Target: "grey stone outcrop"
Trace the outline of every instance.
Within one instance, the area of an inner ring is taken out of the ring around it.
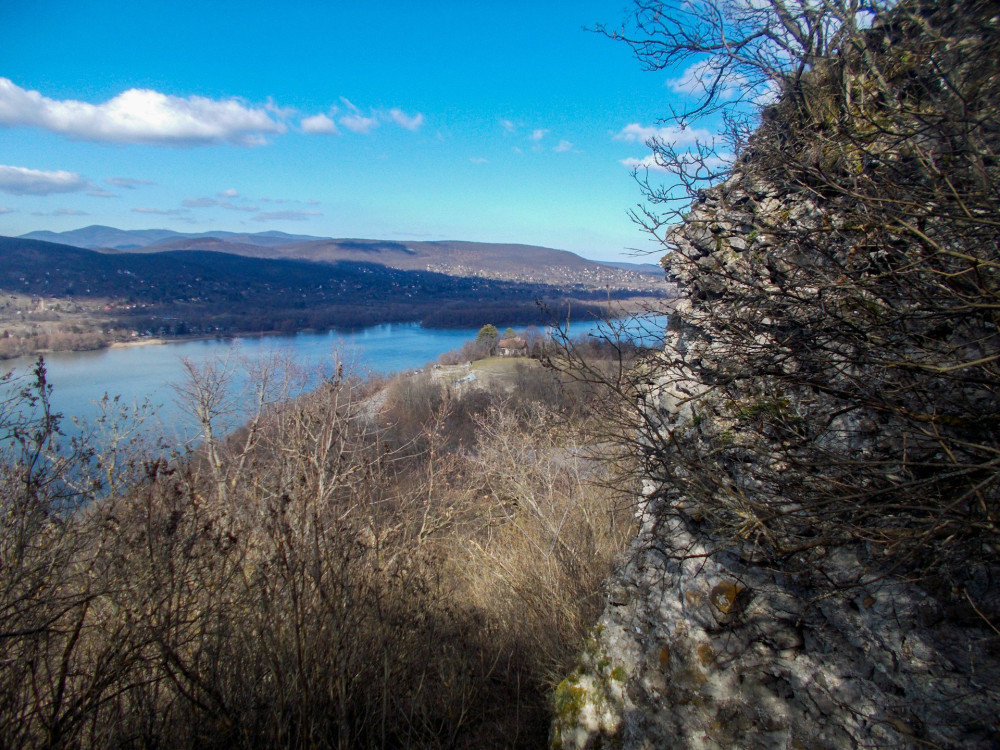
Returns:
[[[627,563],[609,586],[608,605],[576,670],[557,688],[554,748],[618,747],[623,748],[996,748],[998,743],[997,708],[997,641],[972,611],[948,611],[932,594],[906,581],[869,574],[847,595],[816,598],[808,588],[754,560],[751,549],[718,550],[717,544],[705,538],[681,498],[652,489],[642,506],[641,527]],[[970,570],[970,582],[980,595],[997,582],[984,570]],[[843,549],[838,563],[848,572],[860,564],[855,551]]]

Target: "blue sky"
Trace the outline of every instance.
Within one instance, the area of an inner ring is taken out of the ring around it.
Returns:
[[[628,166],[650,156],[643,142],[684,93],[681,72],[644,73],[625,46],[584,30],[598,23],[618,25],[628,5],[616,0],[568,2],[230,2],[226,0],[3,2],[0,17],[5,39],[0,48],[0,234],[15,235],[38,229],[60,231],[98,223],[130,229],[161,227],[182,231],[279,231],[326,236],[424,240],[451,239],[535,244],[566,249],[594,259],[629,259],[629,249],[656,250],[626,215],[642,198]]]

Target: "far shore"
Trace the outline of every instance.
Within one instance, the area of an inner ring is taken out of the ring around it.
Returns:
[[[20,352],[16,354],[10,354],[0,350],[0,362],[24,357],[29,358],[51,353],[95,351],[133,347],[172,344],[177,343],[220,339],[225,340],[274,336],[287,336],[302,333],[313,333],[319,330],[334,330],[353,331],[355,327],[319,329],[308,327],[293,331],[270,331],[262,330],[190,335],[164,336],[140,336],[133,339],[113,341],[96,346],[81,348],[70,347],[53,349],[49,347],[39,348],[29,352]],[[374,325],[413,324],[422,325],[419,321],[386,321]],[[627,317],[637,311],[641,312],[643,308],[635,308],[628,312],[622,311],[618,317]],[[672,309],[673,300],[666,300],[666,309]]]
[[[118,341],[110,343],[109,348],[124,348],[140,346],[155,345],[159,345],[168,343],[169,339],[159,338],[143,338],[129,341]]]

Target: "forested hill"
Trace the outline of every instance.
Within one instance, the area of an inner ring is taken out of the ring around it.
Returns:
[[[109,227],[93,226],[63,233],[33,232],[21,238],[54,242],[105,252],[157,253],[181,250],[211,251],[258,258],[306,260],[331,263],[341,261],[372,263],[402,270],[431,271],[457,276],[478,277],[560,286],[584,286],[595,289],[616,288],[642,290],[662,290],[662,272],[651,266],[625,267],[591,261],[567,251],[529,245],[450,241],[416,242],[370,239],[333,239],[270,232],[255,234],[212,232],[201,234],[183,234],[165,230],[121,230]]]
[[[632,295],[630,290],[588,289],[582,286],[528,283],[416,270],[400,270],[379,264],[344,260],[329,262],[251,257],[201,250],[177,250],[149,253],[107,253],[34,240],[0,237],[0,288],[7,296],[22,295],[40,300],[24,311],[25,304],[4,303],[0,312],[0,326],[21,336],[60,332],[68,321],[52,311],[57,310],[91,314],[87,322],[73,321],[74,330],[129,328],[164,335],[214,332],[281,331],[411,321],[442,327],[481,325],[485,320],[501,324],[547,323],[546,308],[556,309],[570,297],[578,314],[586,314],[591,299],[594,311],[606,309],[607,299]]]

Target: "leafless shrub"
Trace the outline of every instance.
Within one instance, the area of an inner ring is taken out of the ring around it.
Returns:
[[[692,61],[701,64],[702,97],[695,106],[670,121],[682,126],[707,113],[726,114],[727,131],[718,142],[682,152],[665,136],[649,141],[655,160],[677,180],[657,184],[650,173],[637,174],[651,204],[634,217],[669,249],[668,270],[683,288],[667,351],[636,369],[597,373],[623,405],[639,402],[640,410],[617,406],[619,437],[638,426],[633,444],[657,479],[683,496],[725,541],[755,545],[781,567],[819,570],[828,552],[843,544],[863,544],[881,571],[924,571],[961,582],[969,566],[996,560],[998,492],[998,293],[997,222],[1000,77],[994,68],[1000,46],[992,4],[972,0],[948,7],[921,2],[695,2],[675,12],[658,2],[638,2],[632,23],[608,35],[623,38],[652,70]],[[727,151],[731,170],[716,168]]]
[[[600,588],[630,531],[628,505],[622,501],[629,488],[610,494],[593,474],[605,468],[582,457],[578,443],[567,441],[565,431],[558,428],[553,414],[540,403],[527,415],[499,405],[479,420],[480,442],[475,460],[489,514],[471,542],[465,576],[482,609],[501,622],[504,635],[526,640],[536,663],[535,678],[560,679],[603,606]]]
[[[261,363],[213,362],[190,367],[184,394],[203,431],[201,443],[174,456],[143,445],[130,411],[110,399],[106,418],[91,426],[103,439],[66,457],[49,444],[58,427],[43,398],[33,419],[20,406],[35,390],[17,391],[0,408],[4,445],[3,587],[0,598],[0,737],[6,746],[227,747],[492,746],[543,743],[547,732],[547,679],[563,670],[598,603],[598,585],[623,537],[605,498],[584,487],[585,466],[553,432],[553,420],[501,410],[487,413],[496,395],[479,404],[425,390],[407,393],[405,407],[421,410],[408,428],[420,440],[395,441],[369,385],[335,367],[313,391],[299,395],[279,359]],[[536,454],[523,485],[511,485],[502,493],[525,492],[524,512],[499,518],[498,494],[482,495],[486,485],[500,490],[511,463],[483,473],[511,447]],[[461,452],[450,451],[455,410],[479,432]],[[246,424],[230,436],[223,428],[238,395]]]

